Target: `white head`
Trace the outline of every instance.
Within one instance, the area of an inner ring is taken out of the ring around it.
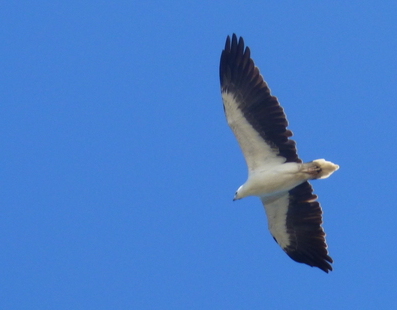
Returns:
[[[237,190],[233,199],[233,201],[241,199],[245,197],[245,195],[244,197],[242,193],[243,189],[243,185],[241,186],[237,189]]]

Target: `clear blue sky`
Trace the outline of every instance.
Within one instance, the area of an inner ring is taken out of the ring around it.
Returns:
[[[1,74],[0,79],[0,309],[353,309],[390,309],[397,304],[397,251],[395,234],[397,218],[396,155],[397,75],[397,3],[393,1],[262,1],[7,1],[0,5]],[[271,238],[261,202],[256,197],[232,202],[234,192],[246,179],[246,165],[236,141],[224,118],[220,94],[218,70],[220,54],[227,36],[234,32],[243,37],[267,82],[284,107],[302,159],[306,161],[324,157],[342,167],[330,179],[312,182],[324,211],[324,222],[330,253],[334,260],[334,271],[329,274],[290,260]]]

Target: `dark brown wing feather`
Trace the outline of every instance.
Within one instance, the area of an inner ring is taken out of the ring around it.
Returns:
[[[332,270],[330,263],[334,263],[332,259],[328,254],[324,231],[321,226],[322,222],[322,210],[318,201],[316,201],[317,196],[313,194],[313,190],[309,182],[305,182],[289,191],[289,206],[286,219],[287,232],[289,236],[290,244],[284,250],[292,259],[298,262],[307,264],[307,265],[319,268],[327,273]]]

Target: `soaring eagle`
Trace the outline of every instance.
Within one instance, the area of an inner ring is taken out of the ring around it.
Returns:
[[[258,196],[264,205],[268,220],[269,229],[275,240],[286,253],[295,261],[319,268],[327,273],[332,270],[331,264],[333,260],[328,254],[324,231],[321,226],[322,222],[322,210],[316,196],[308,180],[327,178],[340,167],[321,158],[304,164],[298,156],[295,141],[291,140],[292,132],[286,128],[288,124],[285,114],[276,97],[271,95],[270,90],[251,57],[249,47],[245,47],[242,36],[238,39],[234,33],[232,39],[228,36],[220,61],[220,82],[224,109],[228,124],[234,133],[243,152],[248,168],[248,180],[236,190],[233,201],[249,196]]]

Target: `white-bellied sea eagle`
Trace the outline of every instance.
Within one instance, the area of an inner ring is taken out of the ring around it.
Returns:
[[[288,124],[285,114],[276,97],[271,95],[270,90],[250,56],[250,49],[244,46],[243,38],[239,38],[233,33],[232,39],[228,36],[220,61],[220,80],[223,103],[227,121],[235,135],[244,155],[248,168],[248,180],[235,192],[234,201],[248,196],[259,196],[264,206],[268,220],[269,230],[276,241],[281,247],[293,260],[313,267],[317,267],[326,272],[331,271],[333,260],[328,254],[324,231],[322,227],[322,210],[316,196],[308,180],[328,178],[339,166],[327,161],[320,159],[305,163],[298,157],[295,143],[291,138],[292,132],[286,128]]]

